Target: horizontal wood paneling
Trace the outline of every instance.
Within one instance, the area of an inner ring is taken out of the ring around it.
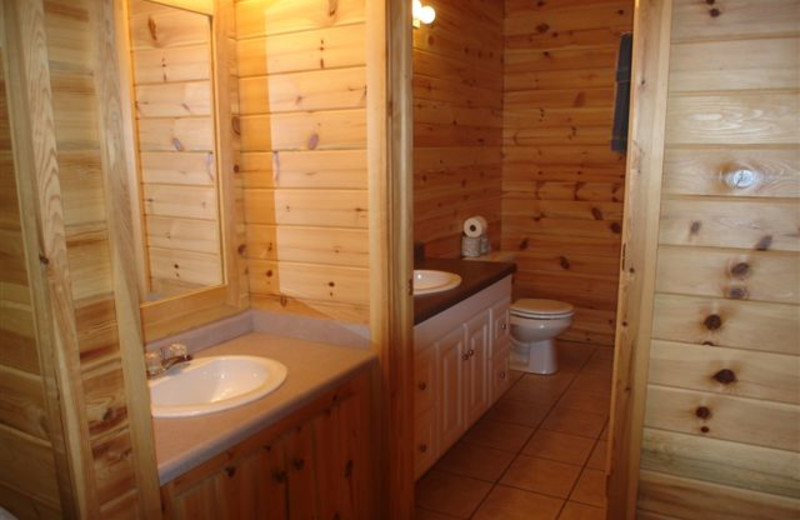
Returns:
[[[416,28],[413,33],[414,159],[414,240],[425,244],[427,255],[435,257],[460,257],[463,220],[474,215],[482,215],[489,222],[489,237],[495,249],[500,246],[501,228],[502,95],[502,4],[488,10],[484,2],[473,0],[462,2],[449,0],[436,2],[437,20],[433,25]]]
[[[601,345],[613,344],[624,184],[624,156],[611,151],[616,62],[620,35],[631,30],[633,2],[621,0],[546,2],[505,1],[504,74],[502,248],[520,252],[515,288],[516,296],[550,298],[573,303],[578,311],[564,338]],[[550,272],[558,277],[548,279]]]
[[[240,106],[241,157],[238,167],[244,188],[243,209],[247,240],[245,252],[253,307],[364,323],[368,319],[367,225],[365,1],[346,0],[333,4],[319,0],[288,1],[244,0],[235,4]]]
[[[656,514],[652,518],[679,518],[688,520],[733,519],[743,520],[757,518],[789,520],[796,518],[800,508],[800,501],[792,498],[781,497],[771,494],[749,491],[736,487],[701,481],[694,478],[683,478],[653,471],[642,471],[639,489],[639,507],[648,514]]]
[[[666,141],[655,300],[638,507],[653,514],[684,518],[796,518],[800,513],[800,323],[800,236],[800,153],[798,149],[798,26],[800,3],[795,0],[703,2],[674,0]]]

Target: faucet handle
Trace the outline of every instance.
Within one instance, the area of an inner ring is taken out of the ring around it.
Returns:
[[[159,374],[163,372],[162,359],[161,354],[156,351],[145,351],[145,359],[146,369],[147,375],[151,377]]]
[[[176,358],[185,358],[188,354],[188,350],[186,344],[177,343],[173,343],[165,347],[162,347],[161,352],[161,356],[163,360],[166,360]]]

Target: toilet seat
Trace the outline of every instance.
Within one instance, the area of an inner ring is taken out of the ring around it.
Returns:
[[[555,300],[541,299],[521,299],[516,301],[511,305],[510,312],[511,315],[523,318],[532,318],[546,320],[563,319],[574,315],[574,307],[567,303]]]

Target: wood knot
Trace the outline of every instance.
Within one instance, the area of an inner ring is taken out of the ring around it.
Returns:
[[[319,136],[317,133],[313,133],[310,137],[308,141],[308,147],[311,151],[312,150],[316,149],[319,143]]]
[[[298,458],[293,461],[293,465],[296,470],[299,471],[303,469],[305,463],[304,459],[300,458]]]
[[[710,409],[704,406],[700,406],[695,410],[695,414],[698,418],[706,420],[710,418],[712,414]]]
[[[352,474],[354,464],[352,459],[351,459],[347,461],[344,474],[345,478],[350,478]]]
[[[228,476],[228,477],[232,477],[235,475],[236,471],[236,467],[234,466],[227,466],[226,468],[225,466],[225,471]]]
[[[39,259],[40,263],[44,265],[48,265],[50,262],[48,258],[44,255],[43,254],[39,254]]]
[[[547,32],[550,28],[549,24],[544,23],[537,25],[536,29],[538,33],[543,34]]]
[[[569,261],[565,256],[561,256],[559,259],[559,263],[562,269],[566,270],[570,270],[571,265]]]
[[[526,238],[520,242],[519,246],[519,250],[525,250],[528,248],[529,244],[529,240]]]
[[[740,262],[732,266],[730,270],[731,275],[737,278],[742,279],[746,278],[751,272],[751,268],[749,264],[745,262]]]
[[[747,288],[743,287],[731,287],[728,292],[728,297],[732,299],[746,299],[749,295]]]
[[[717,8],[713,8],[709,11],[709,15],[714,18],[718,17],[721,15],[721,11]]]
[[[233,132],[237,135],[241,135],[241,125],[240,118],[237,116],[233,116],[231,119],[231,125]]]
[[[708,433],[710,431],[709,427],[705,426],[704,426],[699,430],[703,433]]]
[[[247,249],[247,248],[246,244],[242,244],[238,246],[237,251],[240,256],[245,256]]]
[[[722,325],[722,321],[721,317],[717,314],[710,314],[703,322],[705,327],[709,330],[715,330],[719,329]]]
[[[722,384],[730,384],[736,382],[737,380],[735,373],[729,369],[722,369],[712,376],[713,379]]]
[[[699,221],[694,221],[691,223],[690,230],[690,235],[694,235],[698,234],[703,224]]]
[[[756,245],[755,249],[759,251],[765,251],[769,249],[772,245],[773,239],[772,235],[767,235],[762,237]]]

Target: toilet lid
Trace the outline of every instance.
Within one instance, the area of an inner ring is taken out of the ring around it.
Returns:
[[[518,315],[539,316],[545,316],[549,317],[571,315],[574,311],[574,307],[567,303],[555,300],[541,299],[520,299],[513,303],[511,307],[511,312]]]

